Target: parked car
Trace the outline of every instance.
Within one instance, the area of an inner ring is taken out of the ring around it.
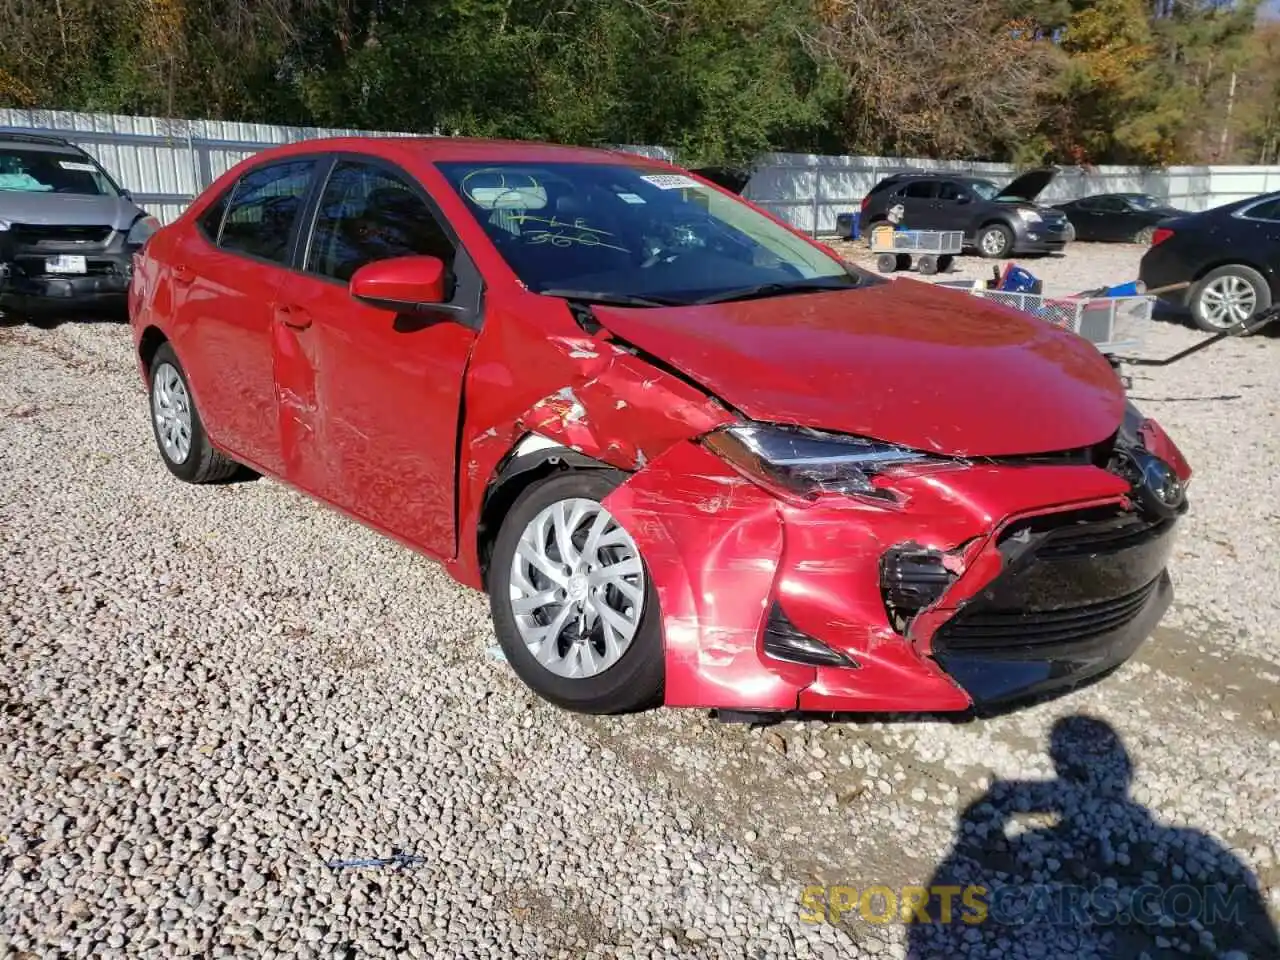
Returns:
[[[51,137],[0,132],[0,308],[23,314],[45,314],[89,307],[124,306],[134,253],[160,224],[134,203],[92,156],[65,140]]]
[[[461,583],[488,591],[498,640],[514,671],[547,700],[583,712],[621,712],[655,702],[736,711],[957,710],[1077,685],[1126,659],[1164,614],[1172,591],[1165,569],[1190,470],[1173,442],[1129,404],[1110,364],[1080,337],[956,291],[877,278],[729,193],[668,165],[611,151],[447,138],[309,140],[261,152],[224,175],[142,249],[130,291],[130,316],[159,455],[172,474],[194,484],[224,479],[246,463],[441,561]]]
[[[1149,245],[1159,222],[1170,217],[1180,216],[1186,213],[1150,195],[1137,193],[1114,193],[1092,195],[1056,205],[1069,219],[1074,229],[1076,239],[1084,241],[1127,242]]]
[[[1271,193],[1228,204],[1203,212],[1166,220],[1155,230],[1152,245],[1140,263],[1140,278],[1149,290],[1189,282],[1190,287],[1165,295],[1168,300],[1187,307],[1198,328],[1217,333],[1264,311],[1274,303],[1280,303],[1280,193]]]
[[[1035,199],[1056,176],[1056,169],[1040,169],[1023,174],[1002,189],[986,179],[916,171],[897,173],[882,179],[862,201],[860,223],[864,232],[877,223],[888,221],[895,207],[901,207],[903,226],[909,230],[963,230],[966,247],[988,258],[1005,258],[1016,255],[1050,253],[1062,250],[1073,237],[1067,216],[1055,208],[1036,204]]]

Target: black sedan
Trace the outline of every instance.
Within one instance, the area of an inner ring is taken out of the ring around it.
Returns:
[[[1054,206],[1066,214],[1075,231],[1075,239],[1083,241],[1130,242],[1149,245],[1157,224],[1163,219],[1183,215],[1186,211],[1179,210],[1152,196],[1138,193],[1113,193],[1089,196]]]
[[[1252,318],[1280,300],[1280,193],[1271,193],[1162,222],[1155,232],[1153,243],[1140,262],[1140,278],[1149,290],[1187,282],[1190,286],[1170,295],[1169,299],[1185,303],[1198,327],[1216,333]]]

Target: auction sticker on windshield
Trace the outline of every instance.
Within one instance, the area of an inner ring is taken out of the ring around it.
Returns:
[[[642,179],[661,189],[672,189],[695,188],[702,186],[695,180],[685,175],[657,174],[655,175],[643,175]]]

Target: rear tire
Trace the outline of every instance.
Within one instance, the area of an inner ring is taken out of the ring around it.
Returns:
[[[1193,285],[1188,301],[1193,321],[1198,328],[1207,332],[1218,333],[1244,322],[1269,308],[1272,302],[1271,291],[1264,277],[1248,266],[1233,264],[1213,269]]]
[[[932,255],[921,255],[917,261],[917,266],[918,272],[924,275],[932,275],[938,273],[938,260]]]
[[[533,485],[517,499],[503,521],[491,555],[487,585],[496,636],[515,673],[541,697],[565,709],[593,715],[632,712],[659,703],[666,674],[658,597],[647,568],[631,535],[598,504],[614,490],[623,476],[615,471],[592,470],[558,474]],[[555,520],[558,511],[567,522],[569,546],[562,552]],[[609,545],[590,546],[593,531]],[[600,576],[611,567],[619,571],[614,579]],[[555,581],[542,571],[554,570]],[[625,637],[628,622],[634,627]]]
[[[976,246],[983,257],[991,259],[1004,259],[1011,253],[1014,242],[1013,232],[1005,225],[996,223],[984,226],[978,233]]]
[[[1138,231],[1134,236],[1133,243],[1145,246],[1150,246],[1154,238],[1154,234],[1155,230],[1154,226],[1149,226]]]
[[[148,380],[152,429],[162,460],[173,475],[186,482],[197,484],[218,482],[233,476],[240,466],[212,446],[204,429],[183,368],[170,344],[166,342],[158,348],[152,360]]]

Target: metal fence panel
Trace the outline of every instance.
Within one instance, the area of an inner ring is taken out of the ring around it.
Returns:
[[[408,135],[378,131],[299,127],[226,121],[182,120],[37,110],[0,109],[0,129],[46,133],[64,137],[92,153],[146,208],[166,223],[177,217],[191,199],[233,165],[266,147],[319,137]],[[834,236],[838,214],[858,211],[863,198],[883,176],[909,168],[983,177],[1003,184],[1018,174],[1012,165],[977,161],[937,161],[921,158],[868,157],[773,153],[758,157],[743,195],[802,230],[818,236]],[[1124,191],[1149,193],[1185,210],[1201,210],[1280,188],[1280,167],[1216,166],[1162,168],[1114,167],[1066,168],[1041,196],[1045,202],[1055,203],[1095,193]],[[675,160],[672,152],[664,147],[635,145],[617,148],[656,159]]]

